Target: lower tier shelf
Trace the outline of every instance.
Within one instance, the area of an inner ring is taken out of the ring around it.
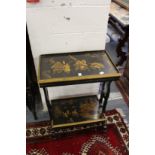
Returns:
[[[92,128],[93,125],[92,126],[91,124],[96,124],[102,123],[101,124],[105,121],[103,114],[101,118],[101,114],[99,112],[99,103],[98,99],[96,95],[91,96],[77,97],[65,99],[52,100],[52,111],[51,109],[53,119],[52,122],[52,127],[53,129],[62,128],[73,126],[79,126],[83,125],[84,126],[89,124],[90,127],[90,124]]]

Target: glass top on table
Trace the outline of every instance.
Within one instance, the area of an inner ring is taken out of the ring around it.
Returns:
[[[72,81],[87,80],[91,80],[91,79],[95,80],[105,78],[116,78],[120,77],[121,74],[120,74],[110,58],[106,51],[89,51],[85,52],[77,52],[71,53],[51,54],[41,55],[40,58],[39,70],[38,79],[38,83],[41,85],[57,83],[62,82]]]

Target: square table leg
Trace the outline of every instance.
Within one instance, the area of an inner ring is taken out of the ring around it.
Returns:
[[[48,110],[50,118],[50,120],[52,120],[52,116],[51,109],[52,111],[51,106],[51,105],[49,97],[48,90],[46,87],[43,87],[45,97],[46,103]]]

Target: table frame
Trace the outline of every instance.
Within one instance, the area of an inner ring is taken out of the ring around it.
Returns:
[[[111,59],[107,53],[108,57],[112,63],[112,66],[113,64],[115,68],[118,72],[118,75],[116,76],[112,76],[93,79],[84,79],[80,80],[66,81],[49,83],[42,83],[41,82],[40,87],[43,88],[45,98],[47,107],[48,108],[48,112],[50,117],[51,122],[53,120],[52,111],[52,100],[50,100],[48,91],[48,87],[58,86],[73,85],[89,83],[98,83],[99,81],[100,85],[100,89],[99,94],[100,94],[99,103],[99,108],[103,108],[102,109],[101,115],[104,115],[103,114],[106,110],[107,105],[110,93],[110,88],[112,81],[114,81],[118,80],[121,75],[113,63]]]

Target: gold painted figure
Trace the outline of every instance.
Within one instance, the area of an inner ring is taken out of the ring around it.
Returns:
[[[65,63],[65,61],[62,62],[58,61],[55,63],[53,63],[55,64],[51,66],[52,71],[55,73],[59,73],[63,72],[68,73],[70,72],[70,67],[68,63]]]
[[[104,65],[103,64],[94,62],[95,63],[91,63],[90,66],[91,68],[96,69],[103,69],[104,67]]]
[[[75,65],[75,70],[81,70],[82,71],[88,69],[88,64],[87,66],[86,60],[78,60],[78,62],[77,60],[75,64],[74,67]]]

